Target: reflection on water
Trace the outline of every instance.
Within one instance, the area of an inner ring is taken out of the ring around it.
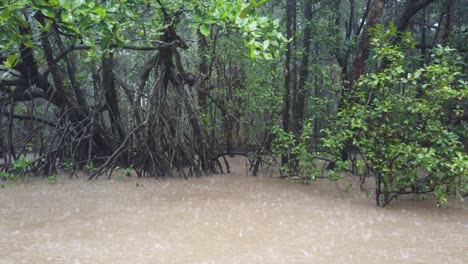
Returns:
[[[468,263],[468,206],[462,202],[455,202],[439,210],[433,201],[419,201],[408,198],[397,200],[385,209],[375,207],[372,200],[355,188],[349,192],[340,192],[336,185],[328,182],[321,182],[304,185],[266,176],[260,177],[245,176],[244,160],[232,160],[234,172],[227,175],[218,175],[188,180],[179,179],[103,180],[92,181],[60,179],[55,185],[43,180],[9,186],[0,190],[0,263],[58,263],[286,263]]]

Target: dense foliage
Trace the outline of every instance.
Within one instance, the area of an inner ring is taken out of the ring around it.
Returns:
[[[91,179],[116,170],[127,176],[134,170],[138,176],[170,176],[176,173],[188,177],[230,170],[224,155],[239,154],[250,157],[252,174],[256,176],[262,164],[279,167],[282,177],[298,177],[307,182],[323,178],[338,180],[349,172],[360,177],[362,188],[375,193],[377,205],[384,206],[401,194],[434,194],[441,205],[451,193],[463,198],[467,193],[467,126],[468,112],[466,74],[466,6],[460,1],[446,0],[389,1],[379,0],[321,1],[299,0],[100,0],[0,0],[0,158],[0,178],[11,180],[42,174],[54,183],[60,171],[76,177],[76,170],[85,170]]]
[[[385,205],[400,194],[405,193],[421,194],[435,191],[439,203],[445,203],[447,195],[455,193],[461,195],[468,191],[468,155],[464,152],[463,135],[458,133],[466,130],[466,123],[460,130],[452,122],[463,115],[463,104],[467,98],[467,85],[461,72],[461,58],[457,55],[452,54],[454,50],[440,46],[434,49],[432,62],[420,69],[408,70],[405,64],[408,60],[403,51],[404,48],[413,44],[410,38],[404,35],[397,46],[391,39],[397,36],[396,28],[391,25],[387,31],[379,27],[374,30],[372,43],[375,48],[375,57],[381,64],[381,71],[364,76],[358,84],[359,88],[354,96],[338,114],[335,130],[328,130],[328,137],[324,140],[327,146],[338,154],[342,152],[347,145],[351,145],[359,157],[355,162],[356,172],[375,176],[377,205]]]

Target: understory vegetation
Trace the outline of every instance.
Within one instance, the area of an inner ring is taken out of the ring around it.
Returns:
[[[462,1],[450,0],[387,1],[381,0],[281,0],[97,0],[0,0],[0,179],[13,181],[41,175],[54,184],[60,172],[77,178],[77,171],[85,171],[89,180],[118,172],[121,177],[168,177],[176,174],[188,178],[229,171],[228,155],[246,155],[250,163],[250,173],[255,176],[264,165],[277,166],[282,177],[299,177],[305,184],[320,179],[339,180],[345,175],[359,178],[361,189],[375,195],[376,206],[385,206],[400,195],[413,194],[422,199],[433,194],[441,206],[451,194],[462,200],[468,194],[468,89],[466,75],[468,25],[465,16],[468,7]]]

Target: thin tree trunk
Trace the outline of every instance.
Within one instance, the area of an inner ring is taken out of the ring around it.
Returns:
[[[426,25],[427,21],[427,11],[428,10],[424,9],[423,16],[423,22],[421,26],[420,24],[421,36],[421,43],[426,43],[427,39],[426,37],[427,29]],[[428,60],[427,49],[423,46],[420,51],[423,58],[423,64],[429,63],[428,62]],[[419,90],[419,85],[418,88]]]
[[[13,114],[14,116],[15,106],[15,101],[12,97],[10,104],[9,116],[8,133],[8,137],[7,135],[9,153],[8,157],[8,161],[11,162],[17,159],[15,151],[15,149],[13,141],[13,135],[14,119]]]
[[[395,24],[396,20],[397,8],[398,0],[393,0],[392,3],[392,17],[391,19]]]
[[[442,37],[442,43],[445,45],[447,45],[449,41],[449,39],[452,29],[452,16],[453,10],[454,0],[448,0],[447,7],[446,17],[445,24],[445,29],[444,33]]]
[[[354,0],[349,0],[350,5],[349,16],[348,24],[346,30],[346,39],[350,39],[352,33],[354,22],[354,7],[355,5]]]
[[[7,151],[5,147],[4,127],[3,122],[3,118],[6,106],[6,104],[2,104],[0,108],[1,113],[0,114],[0,158],[5,157],[6,159],[6,153]]]
[[[300,67],[300,72],[299,79],[296,92],[294,97],[293,112],[294,131],[297,137],[299,137],[303,127],[304,116],[306,100],[306,82],[308,78],[309,72],[308,68],[309,64],[309,60],[311,39],[311,25],[310,25],[312,18],[312,1],[310,0],[305,2],[304,16],[307,24],[304,30],[304,35],[303,39],[302,44],[304,51],[301,62]]]
[[[116,129],[114,135],[118,144],[125,138],[125,133],[122,127],[120,119],[121,117],[119,106],[119,102],[113,74],[114,57],[113,53],[107,53],[102,60],[102,84],[110,119],[111,126],[115,126]]]
[[[199,67],[199,71],[201,80],[200,84],[196,86],[198,101],[198,105],[202,112],[206,114],[207,112],[207,107],[208,89],[205,78],[209,75],[209,69],[208,62],[206,56],[208,46],[207,41],[204,35],[198,30],[198,45]]]
[[[285,91],[283,101],[284,104],[282,122],[284,131],[289,133],[290,129],[290,113],[291,109],[290,105],[292,92],[291,91],[293,80],[295,76],[293,72],[293,66],[292,68],[294,49],[294,44],[288,41],[287,46],[286,58],[284,70],[285,74]],[[295,28],[294,23],[295,18],[294,17],[296,6],[296,0],[286,0],[286,15],[287,19],[286,32],[286,37],[289,39],[293,38],[295,33],[293,28]],[[282,160],[282,164],[284,165],[288,163],[288,157],[283,155]]]

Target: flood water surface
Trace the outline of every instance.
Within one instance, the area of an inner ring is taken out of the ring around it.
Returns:
[[[61,178],[53,185],[44,180],[33,180],[27,183],[8,184],[0,193],[0,263],[334,263],[468,263],[468,207],[465,202],[453,202],[439,210],[433,200],[420,201],[408,198],[397,200],[384,209],[375,207],[372,199],[353,188],[345,193],[346,182],[340,186],[326,181],[305,185],[267,176],[254,177],[245,175],[244,161],[233,160],[234,170],[231,174],[211,176],[188,180],[178,179],[120,179],[90,181]]]

